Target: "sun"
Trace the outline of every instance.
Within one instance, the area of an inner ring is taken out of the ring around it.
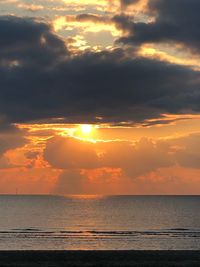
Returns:
[[[78,127],[73,129],[75,130],[72,132],[72,136],[76,138],[78,138],[84,141],[86,141],[95,142],[95,141],[97,138],[97,133],[96,128],[97,130],[98,126],[91,124],[80,124],[76,126]]]
[[[84,134],[90,134],[92,132],[93,126],[88,124],[84,124],[86,125],[81,125],[81,132]]]

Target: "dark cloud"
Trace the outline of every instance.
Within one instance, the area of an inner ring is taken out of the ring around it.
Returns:
[[[36,65],[48,66],[48,64],[52,65],[56,64],[58,60],[60,61],[63,56],[67,56],[68,53],[63,41],[53,34],[50,26],[42,22],[37,22],[32,19],[26,18],[22,18],[11,16],[4,16],[0,18],[0,34],[1,38],[0,43],[0,49],[1,67],[10,67],[20,65],[26,65],[27,68]]]
[[[123,38],[123,37],[116,41],[117,42],[125,42],[130,36],[132,32],[134,24],[134,17],[123,13],[116,15],[113,18],[112,16],[112,21],[118,29],[122,30],[124,32],[128,33],[128,36]]]
[[[89,21],[95,23],[109,23],[110,19],[109,21],[109,17],[97,15],[91,14],[80,14],[75,17],[76,21],[82,22],[86,22]]]
[[[136,3],[140,1],[141,0],[120,0],[120,1],[122,8],[124,8],[128,6]]]
[[[24,137],[26,136],[26,132],[23,130],[18,129],[17,127],[8,123],[5,118],[0,118],[0,169],[7,168],[12,168],[17,166],[15,165],[10,163],[9,159],[7,158],[5,153],[9,151],[23,146],[28,143],[28,140]]]
[[[97,53],[87,52],[74,56],[68,50],[63,40],[54,34],[50,26],[42,22],[38,22],[31,19],[12,17],[0,17],[0,34],[1,38],[0,45],[0,114],[6,116],[10,122],[18,122],[63,117],[69,122],[97,122],[96,117],[103,117],[103,122],[119,122],[123,121],[134,122],[140,122],[149,118],[160,117],[162,113],[178,113],[186,110],[199,111],[199,73],[183,67],[153,60],[146,59],[127,54],[127,50],[117,49],[111,52],[105,51]]]
[[[186,46],[194,51],[199,52],[200,50],[200,37],[199,33],[200,19],[199,15],[200,3],[198,0],[149,0],[149,10],[156,15],[155,22],[147,23],[134,23],[136,22],[129,23],[128,29],[129,31],[129,36],[121,39],[124,43],[132,43],[136,45],[143,43],[170,42],[180,43]],[[121,28],[127,29],[127,21],[121,24]],[[129,19],[127,16],[127,20]]]
[[[0,134],[9,133],[16,133],[14,132],[18,133],[19,131],[19,130],[14,124],[10,124],[6,118],[5,116],[0,116]]]

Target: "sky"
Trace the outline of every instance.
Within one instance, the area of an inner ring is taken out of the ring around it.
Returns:
[[[200,37],[199,33],[200,21],[200,1],[195,0],[18,0],[0,0],[0,7],[0,194],[54,194],[58,195],[77,194],[112,194],[159,195],[200,194]]]

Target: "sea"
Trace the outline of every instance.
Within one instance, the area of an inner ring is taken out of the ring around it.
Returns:
[[[200,196],[89,196],[50,196],[46,195],[42,196],[20,195],[0,195],[0,250],[200,250]]]

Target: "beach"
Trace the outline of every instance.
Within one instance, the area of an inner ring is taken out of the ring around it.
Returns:
[[[188,266],[195,267],[200,266],[200,251],[0,251],[0,267],[24,267],[22,266],[30,267],[55,267],[59,266],[82,267],[89,267],[93,266],[98,267],[102,266],[109,267],[124,267],[129,266],[136,267],[153,267],[157,266],[162,267],[184,267]]]

